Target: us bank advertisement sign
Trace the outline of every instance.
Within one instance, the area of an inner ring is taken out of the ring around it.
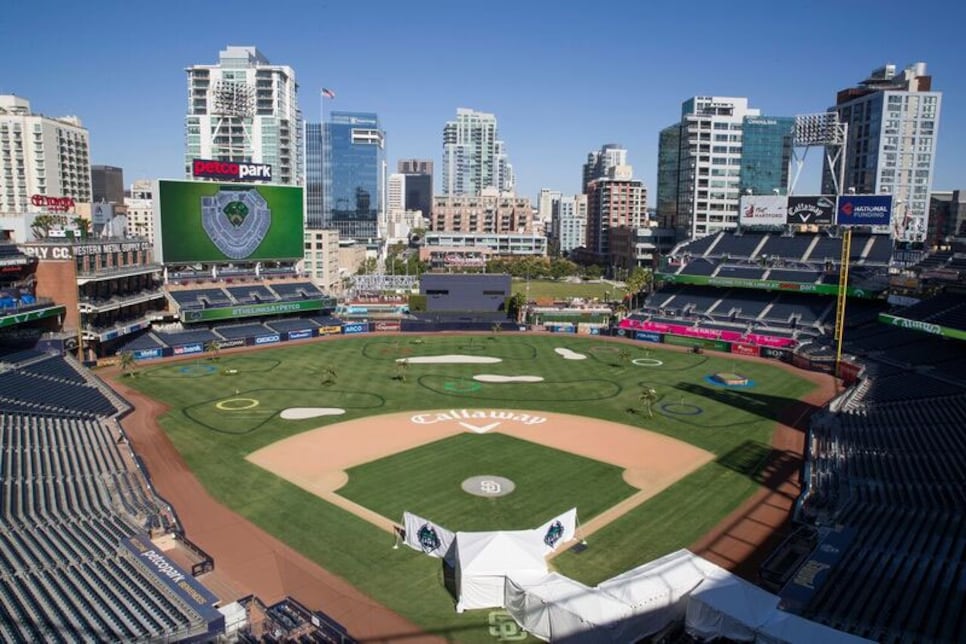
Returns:
[[[788,196],[787,223],[792,225],[805,224],[832,225],[837,203],[834,196],[820,195],[816,196]]]
[[[839,226],[855,226],[890,225],[892,217],[893,199],[892,195],[847,195],[838,197],[837,217],[836,222]]]
[[[155,226],[159,233],[158,259],[164,263],[184,263],[277,260],[293,260],[303,257],[303,207],[302,188],[288,186],[161,180],[155,193]]]
[[[766,225],[771,226],[782,226],[786,224],[788,205],[788,197],[776,195],[747,195],[741,197],[739,211],[739,223],[744,226]]]

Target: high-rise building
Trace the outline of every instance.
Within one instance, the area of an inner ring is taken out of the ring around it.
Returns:
[[[933,191],[930,196],[930,209],[926,242],[928,247],[948,245],[956,238],[966,239],[966,190],[956,190],[952,191]]]
[[[124,193],[123,168],[103,165],[93,165],[91,168],[92,202],[102,202],[119,204],[123,203]]]
[[[657,201],[658,215],[666,226],[675,227],[680,237],[698,237],[737,226],[740,195],[747,190],[760,194],[784,193],[787,189],[788,165],[792,149],[791,122],[789,118],[762,116],[759,109],[749,107],[747,98],[699,96],[683,101],[681,120],[662,130],[659,136]],[[746,133],[749,137],[748,157],[744,153],[744,140]]]
[[[553,200],[552,206],[550,243],[555,252],[564,255],[568,254],[576,248],[583,246],[586,242],[587,210],[587,194],[580,194],[572,196],[560,196]]]
[[[495,188],[501,192],[511,192],[515,186],[512,167],[508,160],[503,141],[499,140],[495,115],[458,107],[456,120],[447,122],[443,131],[443,195],[480,195],[485,188]]]
[[[634,179],[631,166],[620,165],[610,169],[608,177],[594,180],[587,187],[587,216],[585,248],[601,261],[606,261],[610,254],[609,239],[609,230],[621,227],[639,228],[647,224],[647,191],[642,182]]]
[[[441,232],[491,233],[500,234],[530,234],[534,232],[533,211],[529,198],[500,193],[494,188],[489,188],[480,195],[455,195],[434,197],[431,225],[431,230]]]
[[[421,174],[432,175],[434,170],[433,161],[420,159],[402,159],[397,162],[397,172],[404,174]]]
[[[322,183],[323,209],[323,227],[337,229],[343,239],[374,240],[379,236],[379,225],[384,215],[386,174],[385,151],[385,137],[375,113],[348,112],[333,111],[325,125]]]
[[[273,183],[296,185],[301,184],[303,168],[302,116],[298,106],[295,72],[290,66],[273,65],[254,47],[229,46],[219,54],[219,62],[214,65],[195,65],[187,68],[188,84],[188,106],[185,120],[186,134],[185,170],[187,176],[192,177],[192,161],[197,158],[224,161],[243,161],[271,165]]]
[[[386,212],[393,212],[403,211],[405,208],[405,191],[406,175],[399,173],[393,173],[388,176],[387,189]]]
[[[602,146],[600,150],[588,153],[586,162],[583,166],[582,181],[582,193],[587,194],[588,186],[592,181],[608,177],[611,169],[615,167],[627,165],[627,150],[618,144],[609,143]]]
[[[24,213],[30,211],[56,211],[61,207],[48,205],[65,203],[59,198],[68,198],[81,202],[90,202],[92,194],[88,131],[75,116],[54,118],[32,113],[28,99],[10,95],[0,95],[0,203],[0,213]]]
[[[894,65],[887,65],[874,71],[856,86],[838,91],[835,106],[828,109],[837,112],[840,120],[848,125],[843,189],[854,189],[857,194],[892,194],[894,198],[894,226],[897,240],[919,242],[925,239],[928,226],[929,201],[940,116],[942,93],[931,89],[932,77],[926,74],[926,63],[919,62],[898,73]],[[827,166],[823,174],[823,191],[831,192],[833,183]]]
[[[155,240],[152,191],[154,181],[143,179],[133,181],[130,190],[130,196],[124,198],[123,202],[126,208],[128,234],[134,237],[144,238],[153,245]]]
[[[306,122],[304,126],[305,165],[304,180],[304,188],[305,228],[310,229],[323,229],[325,219],[323,205],[324,155],[323,136],[323,128],[321,123],[314,123]]]
[[[561,198],[562,192],[545,188],[541,188],[538,194],[537,203],[537,221],[543,224],[549,230],[552,218],[554,203]]]
[[[431,216],[433,192],[433,162],[429,160],[411,159],[405,159],[398,162],[397,171],[405,175],[404,186],[404,209],[408,211],[420,211],[427,220]]]

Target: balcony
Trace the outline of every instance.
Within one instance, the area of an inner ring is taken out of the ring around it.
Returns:
[[[135,294],[115,295],[109,298],[99,298],[81,297],[79,304],[79,309],[81,313],[103,313],[120,309],[127,306],[132,306],[159,299],[164,299],[164,293],[160,288],[141,291]]]

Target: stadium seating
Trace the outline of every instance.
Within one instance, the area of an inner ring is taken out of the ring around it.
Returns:
[[[67,364],[62,356],[48,356],[41,360],[35,361],[23,368],[9,370],[0,374],[0,411],[16,411],[57,415],[68,415],[75,414],[87,417],[103,417],[115,415],[120,411],[99,386],[91,382]]]
[[[172,333],[158,332],[157,335],[163,342],[169,346],[173,346],[198,343],[205,343],[211,341],[216,341],[221,339],[208,329],[190,329],[184,331]]]
[[[314,320],[298,318],[292,319],[276,320],[265,323],[265,326],[274,331],[280,333],[310,329],[319,326]]]
[[[203,289],[179,290],[168,291],[171,295],[182,309],[194,309],[218,306],[226,306],[233,303],[231,298],[222,288],[205,288]]]
[[[239,303],[249,303],[270,302],[277,301],[279,298],[267,288],[260,284],[252,284],[250,285],[226,287],[225,290]]]
[[[320,297],[324,294],[311,282],[280,282],[271,284],[271,288],[282,300],[292,300],[314,298]]]
[[[214,332],[225,339],[235,339],[261,336],[270,333],[269,329],[260,324],[244,324],[240,325],[219,326],[214,328]]]

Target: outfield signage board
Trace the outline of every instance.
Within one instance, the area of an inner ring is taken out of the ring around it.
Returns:
[[[271,315],[277,315],[321,310],[331,303],[327,300],[319,299],[289,302],[265,303],[217,308],[182,311],[182,320],[189,323]]]
[[[679,324],[625,319],[620,322],[621,329],[653,331],[666,334],[663,342],[672,343],[670,335],[718,340],[729,342],[744,342],[764,346],[773,346],[782,347],[796,344],[795,340],[786,337],[772,336],[751,333],[746,334],[736,331],[695,327]]]
[[[254,338],[254,345],[260,345],[276,343],[280,342],[281,338],[279,334],[272,334],[270,335],[258,336]]]
[[[313,329],[305,329],[303,330],[290,331],[287,336],[287,340],[295,340],[309,338],[313,336]]]
[[[249,261],[297,260],[303,258],[303,192],[301,187],[276,185],[159,180],[155,194],[154,213],[158,259],[165,264],[186,264]]]
[[[655,343],[659,343],[663,342],[663,338],[662,334],[648,331],[636,331],[634,334],[634,338],[637,340]]]
[[[185,355],[197,353],[201,353],[204,349],[202,344],[198,343],[192,343],[194,344],[181,345],[173,347],[173,355]]]
[[[365,333],[369,331],[369,324],[364,322],[359,323],[347,323],[342,326],[342,334],[354,334]]]
[[[731,344],[731,353],[747,356],[759,356],[760,352],[760,347],[754,344],[739,342],[735,342]]]
[[[743,226],[755,226],[759,225],[772,226],[783,226],[787,223],[788,211],[788,197],[776,195],[747,195],[741,197],[739,209],[739,223]]]
[[[776,359],[785,362],[791,362],[792,356],[792,352],[787,349],[775,347],[770,347],[764,346],[760,348],[760,355],[767,358]]]
[[[836,223],[840,226],[886,226],[891,223],[893,208],[893,197],[889,195],[845,195],[838,198]]]
[[[725,352],[729,352],[730,344],[726,342],[695,337],[691,337],[672,335],[667,335],[664,342],[671,345],[698,347],[705,349]]]
[[[163,349],[159,347],[157,348],[137,350],[131,353],[135,360],[153,359],[162,357],[163,353]]]
[[[903,328],[933,335],[937,335],[960,340],[966,340],[966,330],[962,330],[944,326],[919,320],[910,319],[888,314],[880,313],[878,318],[879,322]]]
[[[342,333],[342,326],[335,325],[320,326],[317,333],[321,336],[328,335],[336,335]]]
[[[659,273],[658,277],[663,281],[672,283],[735,288],[744,288],[760,290],[772,290],[819,294],[820,295],[838,295],[838,284],[818,284],[810,282],[792,282],[772,280],[753,279],[665,273]],[[873,298],[881,291],[848,286],[846,292],[847,296],[862,298]]]
[[[836,197],[829,195],[813,195],[811,196],[789,196],[787,207],[787,223],[796,225],[805,224],[832,225],[836,208]]]
[[[46,318],[64,315],[67,308],[59,304],[48,308],[7,315],[0,317],[0,328],[22,324],[33,321]]]
[[[397,332],[401,330],[401,321],[376,321],[370,324],[375,328],[373,330],[377,332]]]
[[[189,573],[183,569],[163,552],[158,550],[146,536],[135,535],[121,541],[122,545],[145,567],[149,570],[178,597],[189,606],[195,609],[206,619],[210,619],[215,606],[219,600],[215,595],[201,584]]]
[[[224,349],[242,346],[248,345],[247,344],[246,338],[237,338],[229,340],[223,340],[218,342],[218,349]]]

